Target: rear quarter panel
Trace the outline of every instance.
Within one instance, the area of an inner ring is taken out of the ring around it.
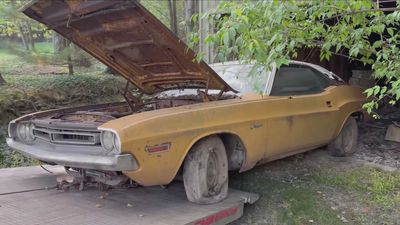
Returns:
[[[356,86],[344,85],[339,85],[341,86],[336,86],[331,89],[332,94],[334,99],[335,99],[333,103],[339,108],[336,118],[337,123],[337,127],[332,138],[332,140],[338,136],[342,128],[348,117],[355,112],[359,112],[366,113],[362,110],[362,106],[367,100],[362,88]]]

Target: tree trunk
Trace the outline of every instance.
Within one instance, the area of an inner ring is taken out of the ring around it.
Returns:
[[[60,53],[67,47],[67,43],[65,39],[60,35],[57,33],[53,31],[52,38],[54,52],[55,54]]]
[[[53,36],[52,39],[53,43],[54,51],[55,54],[59,54],[63,51],[70,46],[70,42],[59,34],[55,32],[53,32]],[[66,57],[66,61],[68,68],[68,73],[69,75],[73,75],[74,73],[74,67],[72,57],[71,51],[70,53],[69,51]],[[65,64],[65,57],[64,55],[63,60]]]
[[[35,44],[33,36],[32,27],[31,29],[31,24],[27,24],[26,26],[27,26],[28,33],[28,37],[31,48],[34,52],[35,49]]]
[[[23,28],[22,25],[18,24],[18,29],[20,33],[23,44],[26,49],[26,50],[30,50],[29,49],[28,41]]]
[[[185,28],[186,34],[193,32],[194,25],[192,20],[192,16],[197,13],[198,13],[197,7],[198,3],[196,0],[184,0],[185,19]]]
[[[177,22],[176,5],[176,0],[169,0],[169,7],[170,21],[170,25],[171,29],[174,34],[178,35],[178,26]]]
[[[68,74],[70,75],[74,75],[74,71],[72,59],[71,55],[68,55],[67,58],[68,70]]]
[[[6,82],[4,78],[3,79],[1,72],[0,74],[0,85],[2,85],[6,84]]]
[[[67,56],[68,72],[69,75],[74,75],[74,67],[72,57],[72,51],[69,51]],[[66,45],[66,49],[67,47],[71,49],[74,46],[71,46],[71,42],[69,40],[65,39],[64,38]]]

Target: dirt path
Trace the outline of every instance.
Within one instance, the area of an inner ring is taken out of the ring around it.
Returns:
[[[390,122],[375,121],[371,123],[361,125],[358,151],[353,157],[338,158],[330,156],[324,149],[320,149],[267,164],[242,174],[233,175],[230,183],[233,187],[262,194],[261,198],[256,204],[246,208],[243,218],[233,224],[292,224],[296,225],[317,224],[327,225],[334,224],[388,224],[392,225],[400,224],[400,144],[383,140],[386,131],[386,127]],[[376,129],[377,125],[383,129]]]

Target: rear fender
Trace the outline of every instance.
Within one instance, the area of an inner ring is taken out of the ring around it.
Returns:
[[[333,139],[334,139],[339,135],[341,131],[344,126],[344,125],[348,119],[348,118],[352,116],[360,118],[359,119],[359,121],[363,121],[362,120],[364,116],[364,113],[360,110],[357,110],[353,111],[347,114],[345,118],[341,122],[338,127],[336,133],[335,131],[335,135]]]

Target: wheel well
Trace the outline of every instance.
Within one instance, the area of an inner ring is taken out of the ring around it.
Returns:
[[[222,141],[225,147],[228,161],[228,168],[230,171],[235,170],[239,170],[241,167],[245,159],[246,154],[246,150],[244,145],[240,137],[235,134],[229,133],[216,133],[218,134],[213,134],[205,136],[196,141],[191,147],[192,148],[195,144],[204,139],[214,135],[218,136]],[[182,171],[183,167],[183,163],[179,170],[180,171]]]
[[[221,133],[217,135],[220,137],[224,144],[226,150],[228,162],[228,169],[231,170],[239,170],[241,167],[245,159],[246,154],[246,150],[244,145],[242,141],[239,136],[236,135],[231,133]]]
[[[363,121],[364,117],[364,115],[362,111],[355,111],[357,112],[353,112],[350,116],[355,117],[357,121]]]

